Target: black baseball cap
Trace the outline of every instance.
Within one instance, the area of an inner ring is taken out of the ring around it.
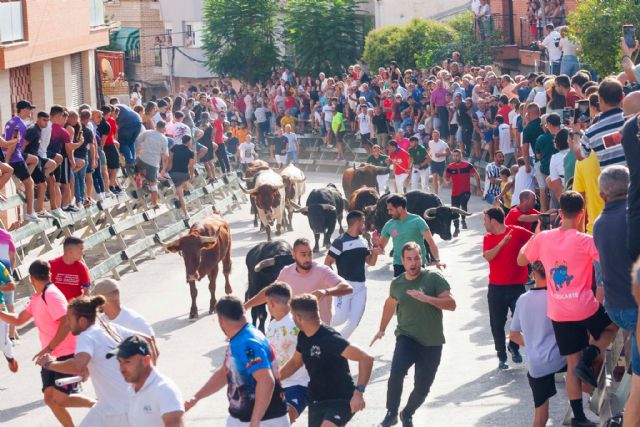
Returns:
[[[115,356],[116,357],[126,359],[136,355],[143,355],[141,356],[151,355],[150,347],[146,339],[138,335],[132,335],[124,340],[112,351],[106,354],[106,358],[109,359]]]
[[[23,109],[34,109],[37,107],[29,102],[30,101],[25,100],[21,100],[17,102],[16,106],[16,110],[19,111]]]

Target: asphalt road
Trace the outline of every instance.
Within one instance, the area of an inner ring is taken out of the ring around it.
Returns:
[[[457,301],[457,311],[444,314],[445,335],[447,340],[439,370],[427,401],[414,416],[415,426],[530,426],[533,415],[532,399],[526,378],[526,365],[513,365],[508,371],[498,371],[489,325],[486,297],[488,267],[481,254],[481,242],[484,231],[481,212],[486,204],[475,195],[470,202],[470,211],[477,213],[468,219],[469,229],[448,243],[436,238],[443,261],[448,264],[444,274]],[[193,323],[187,320],[190,303],[182,259],[178,255],[162,253],[155,258],[140,263],[140,271],[124,275],[121,282],[123,304],[141,313],[154,327],[161,353],[158,369],[174,379],[187,399],[208,379],[211,372],[222,363],[226,346],[225,339],[214,316],[207,315],[209,293],[206,283],[200,283],[198,300],[201,318]],[[368,269],[367,277],[368,297],[367,308],[360,325],[351,338],[351,342],[364,348],[376,358],[370,385],[365,394],[367,409],[355,416],[350,424],[354,426],[374,426],[384,418],[387,382],[394,345],[395,318],[390,324],[385,337],[369,349],[369,343],[378,328],[383,302],[387,295],[392,274],[391,259],[381,255],[376,266]],[[20,373],[12,374],[0,362],[0,426],[56,426],[56,421],[41,399],[39,369],[30,362],[39,349],[35,330],[28,328],[15,350],[20,366]],[[242,298],[248,282],[244,256],[254,244],[267,239],[264,233],[253,227],[247,203],[240,211],[227,216],[233,235],[233,269],[231,280],[234,294]],[[227,415],[226,393],[222,392],[201,402],[186,415],[186,426],[222,426]],[[563,383],[558,383],[559,394],[551,400],[551,425],[559,426],[567,406]],[[313,239],[305,216],[294,215],[294,232],[287,232],[281,237],[290,242],[301,236]],[[336,174],[310,174],[307,181],[307,190],[341,180]],[[405,382],[404,403],[413,384],[413,374],[411,370]],[[85,410],[71,409],[74,420],[81,421]],[[217,295],[223,295],[223,279],[219,277]],[[85,393],[94,397],[92,385],[86,382]],[[449,201],[449,189],[443,189],[445,203]],[[296,425],[306,426],[306,413]],[[324,257],[322,252],[316,259],[321,263]]]

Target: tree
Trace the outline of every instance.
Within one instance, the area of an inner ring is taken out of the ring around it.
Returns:
[[[306,74],[315,74],[321,71],[333,75],[343,72],[350,65],[356,62],[361,52],[361,44],[363,20],[358,16],[358,9],[363,0],[289,0],[284,8],[284,14],[285,40],[291,51],[295,68],[298,72]]]
[[[492,47],[500,44],[501,36],[498,32],[494,30],[489,33],[484,41],[480,40],[477,36],[474,25],[474,14],[470,11],[457,15],[446,22],[454,31],[456,36],[451,42],[444,46],[444,56],[449,58],[452,52],[459,51],[465,63],[476,65],[482,65],[491,64],[494,59],[494,50]]]
[[[445,48],[456,36],[455,32],[449,25],[428,19],[413,19],[408,24],[387,26],[370,32],[366,37],[363,57],[373,71],[381,66],[386,66],[394,59],[402,69],[421,67],[435,64],[442,59],[446,58]]]
[[[621,68],[620,61],[620,40],[623,24],[633,24],[636,28],[640,28],[640,7],[637,1],[631,0],[583,0],[577,3],[576,11],[568,16],[569,27],[573,36],[579,41],[581,59],[596,71],[599,75],[604,76],[619,72]]]
[[[206,53],[206,59],[207,67],[213,72],[224,74],[252,83],[266,79],[279,62],[278,50],[275,44],[276,34],[276,17],[278,9],[277,0],[204,0],[204,31],[203,46]]]

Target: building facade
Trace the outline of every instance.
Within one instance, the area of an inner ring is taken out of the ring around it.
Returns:
[[[17,0],[0,2],[0,123],[5,123],[15,112],[15,104],[21,99],[29,99],[40,109],[47,109],[55,103],[74,108],[83,103],[95,105],[97,101],[95,49],[109,43],[109,28],[105,25],[103,0],[66,0],[62,8],[57,0]]]
[[[397,25],[406,23],[415,18],[421,18],[442,19],[456,14],[470,8],[470,0],[450,0],[446,1],[432,0],[368,0],[365,10],[368,9],[375,15],[375,28],[380,28],[387,25]]]

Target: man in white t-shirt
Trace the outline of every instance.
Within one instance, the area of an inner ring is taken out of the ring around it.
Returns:
[[[128,418],[129,400],[128,387],[121,374],[117,361],[107,359],[106,355],[124,339],[134,334],[134,332],[98,318],[98,308],[104,304],[105,300],[101,295],[90,297],[79,297],[74,299],[69,303],[67,317],[70,331],[77,339],[74,357],[63,361],[57,361],[55,357],[47,353],[37,359],[36,363],[46,369],[64,374],[79,375],[88,370],[93,384],[98,401],[89,411],[78,427],[129,427]]]
[[[372,110],[368,109],[366,105],[359,106],[360,112],[357,117],[358,121],[358,131],[361,137],[361,145],[370,151],[371,145],[370,140],[371,136]]]
[[[494,134],[494,141],[498,142],[498,150],[502,151],[505,157],[504,166],[509,167],[515,163],[515,147],[512,139],[510,126],[504,122],[504,118],[498,114],[495,119],[496,127]]]
[[[538,47],[542,50],[547,49],[547,56],[549,63],[549,73],[558,76],[560,73],[560,67],[562,55],[562,52],[559,46],[561,37],[560,33],[554,29],[554,24],[546,24],[544,31],[545,37],[542,42],[538,43]]]
[[[517,159],[518,171],[515,175],[514,182],[514,186],[511,199],[511,206],[517,206],[520,202],[520,195],[523,190],[529,190],[535,193],[534,175],[533,171],[527,173],[525,162],[523,157],[520,157]]]
[[[443,179],[445,170],[446,159],[450,153],[450,149],[448,144],[440,138],[440,132],[437,130],[432,130],[432,138],[428,145],[428,153],[431,159],[430,165],[432,176],[432,182],[434,190],[434,194],[438,194],[439,184]]]
[[[243,170],[246,170],[247,165],[253,161],[255,156],[255,145],[251,135],[247,135],[245,141],[240,144],[238,148],[238,152],[239,160],[242,166]]]
[[[274,349],[280,370],[294,354],[296,350],[298,330],[295,324],[290,311],[289,302],[292,296],[291,286],[283,282],[277,281],[265,289],[265,295],[267,302],[267,308],[272,319],[267,329],[266,336]],[[307,406],[307,392],[309,377],[306,368],[302,367],[290,377],[282,381],[290,422],[294,423]]]
[[[556,135],[554,139],[554,145],[558,152],[552,155],[549,165],[549,176],[546,177],[546,184],[550,191],[551,201],[551,207],[555,208],[559,207],[559,199],[564,190],[565,168],[565,157],[569,152],[568,137],[569,133],[567,129],[561,129]]]
[[[181,392],[173,381],[153,368],[152,359],[152,352],[146,340],[141,336],[133,335],[121,342],[116,349],[107,354],[106,358],[117,357],[122,376],[127,383],[131,384],[128,392],[129,402],[128,419],[130,427],[183,426],[184,407]]]

